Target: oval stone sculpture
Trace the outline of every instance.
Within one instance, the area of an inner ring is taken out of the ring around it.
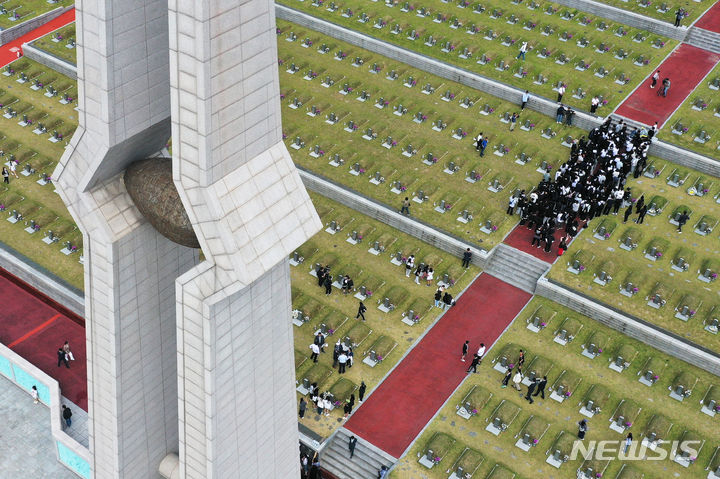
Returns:
[[[158,232],[175,243],[192,248],[201,248],[172,179],[172,160],[168,158],[150,158],[132,163],[125,171],[124,180],[126,188],[134,203],[141,213]]]

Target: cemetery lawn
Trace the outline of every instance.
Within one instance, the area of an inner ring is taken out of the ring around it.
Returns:
[[[669,459],[661,461],[604,461],[594,469],[604,477],[615,478],[623,465],[653,478],[668,477],[699,478],[707,476],[706,468],[717,446],[720,436],[713,419],[700,412],[700,403],[712,385],[717,390],[718,378],[695,367],[666,355],[559,305],[536,297],[525,308],[507,331],[487,354],[478,374],[470,375],[393,470],[391,478],[414,478],[423,477],[446,479],[455,469],[455,462],[466,448],[479,452],[485,458],[472,478],[485,478],[497,463],[516,473],[516,477],[537,477],[576,478],[577,471],[583,464],[582,459],[567,462],[557,470],[545,462],[548,454],[552,454],[559,434],[564,431],[563,441],[569,448],[577,433],[577,422],[585,416],[579,415],[580,405],[592,398],[602,410],[590,420],[586,440],[624,440],[626,435],[609,430],[609,425],[619,403],[624,400],[629,407],[633,401],[641,406],[639,414],[630,420],[635,446],[639,447],[653,415],[664,427],[673,426],[657,437],[678,441],[686,430],[695,431],[700,438],[706,441],[695,464],[686,469]],[[552,367],[548,374],[548,390],[563,370],[582,377],[579,385],[562,404],[550,399],[546,390],[546,400],[537,396],[532,406],[524,398],[528,388],[522,385],[522,394],[510,387],[500,388],[503,374],[493,369],[493,362],[506,344],[513,343],[511,361],[517,358],[517,347],[526,350],[525,369],[530,373],[534,357],[552,358]],[[440,462],[430,470],[418,463],[418,456],[423,455],[431,438],[438,433],[449,435],[456,441]],[[502,408],[509,411],[508,403],[518,406],[522,409],[505,431],[496,437],[485,429],[502,400],[507,405]],[[494,396],[467,421],[455,413],[473,387],[477,387],[472,397],[477,397],[478,388]],[[577,337],[564,347],[553,341],[555,330],[565,316],[574,318],[584,326]],[[526,322],[541,305],[556,314],[538,334],[526,329]],[[581,353],[587,338],[607,337],[605,350],[594,359],[585,358]],[[664,367],[656,383],[649,388],[638,381],[638,375],[645,371],[649,359]],[[679,381],[687,381],[693,393],[681,403],[670,398],[668,388]],[[610,370],[608,366],[622,348],[630,367],[621,373]],[[515,447],[523,430],[539,442],[527,452]]]
[[[65,26],[38,39],[31,43],[31,45],[61,59],[74,65],[76,64],[76,60],[77,52],[76,48],[68,48],[69,41],[75,41],[75,24],[74,22],[69,25]],[[56,41],[59,34],[61,40]]]
[[[536,169],[544,162],[557,167],[569,154],[569,149],[560,146],[566,135],[577,137],[585,133],[578,128],[559,125],[546,116],[527,110],[521,114],[516,130],[510,133],[508,124],[499,121],[505,113],[519,112],[519,105],[508,103],[486,94],[408,67],[402,64],[278,20],[278,26],[285,32],[278,37],[284,137],[294,161],[298,165],[399,210],[405,195],[412,200],[421,190],[428,199],[422,203],[411,201],[410,213],[414,217],[488,250],[511,230],[517,220],[505,214],[509,197],[517,189],[531,190],[543,178]],[[475,150],[473,138],[481,131],[491,140],[482,159]],[[291,30],[299,37],[294,43],[283,40]],[[547,140],[540,135],[549,127],[556,136]],[[356,56],[364,59],[361,67],[349,66]],[[460,140],[453,138],[459,127],[468,135]],[[344,164],[335,167],[330,164],[337,153]],[[471,218],[466,224],[458,220],[466,209]],[[377,136],[374,140],[363,139],[370,127]],[[328,54],[317,53],[323,44],[333,48]],[[339,50],[348,54],[342,62],[334,59]],[[426,84],[435,89],[431,95],[421,93]],[[441,131],[432,130],[439,120],[447,127]],[[337,124],[329,125],[327,121],[330,114],[337,116]],[[496,180],[502,188],[496,193],[489,189]],[[313,47],[303,49],[302,42],[307,36]],[[376,74],[368,73],[374,63],[382,70]],[[386,78],[394,69],[399,79],[392,81]],[[516,162],[523,153],[529,158],[526,164]],[[411,78],[417,83],[411,89],[403,85]],[[357,101],[364,90],[369,97],[365,102]],[[299,69],[295,74],[286,73],[294,63]],[[322,87],[327,77],[335,83],[328,88]],[[339,93],[346,85],[353,90],[346,95]],[[479,114],[486,106],[494,111],[487,115]],[[461,106],[466,98],[473,104],[468,109]],[[478,179],[473,183],[467,181],[473,171]],[[296,141],[304,142],[301,149],[292,148]],[[443,200],[446,208],[443,214],[437,210]],[[357,129],[348,133],[349,122],[353,122]],[[399,117],[393,112],[401,107],[405,113]],[[313,117],[308,115],[314,107],[320,111]],[[371,182],[376,174],[381,180],[378,185]],[[502,146],[510,151],[498,157]],[[526,122],[532,127],[532,131],[523,131]],[[448,93],[454,98],[450,101],[442,100]],[[483,233],[480,226],[491,224]],[[396,189],[397,181],[406,190]],[[410,147],[409,156],[402,154]],[[292,109],[296,101],[302,105]],[[361,173],[352,175],[353,168]]]
[[[347,218],[347,226],[333,235],[321,230],[297,251],[306,259],[299,265],[291,268],[294,309],[301,309],[311,316],[309,321],[294,330],[297,382],[301,383],[313,366],[309,347],[320,324],[326,323],[336,331],[325,340],[328,346],[319,359],[320,368],[313,369],[310,376],[315,376],[319,369],[332,372],[319,386],[321,391],[354,392],[358,406],[356,389],[364,379],[367,386],[366,396],[400,359],[411,345],[434,323],[441,311],[431,307],[436,286],[417,285],[404,275],[405,267],[390,264],[391,256],[398,250],[415,253],[418,262],[423,261],[434,265],[436,281],[447,271],[459,272],[456,282],[449,290],[456,297],[480,272],[475,266],[463,271],[460,267],[460,260],[346,207],[315,194],[310,194],[325,226],[333,219]],[[331,273],[334,278],[347,271],[351,274],[356,290],[364,285],[374,293],[365,301],[367,322],[356,320],[359,300],[350,294],[345,296],[334,286],[331,296],[326,296],[314,277],[308,273],[315,262],[332,263]],[[341,376],[331,368],[334,343],[348,336],[358,345],[354,349],[354,366]],[[328,437],[342,422],[342,406],[329,417],[318,417],[316,411],[309,409],[302,423],[323,437]],[[362,362],[371,346],[379,351],[383,349],[392,351],[374,368]],[[402,297],[394,311],[383,313],[378,308],[378,301],[388,296],[394,299]],[[420,317],[419,323],[411,326],[401,322],[404,312],[412,308]],[[387,244],[386,250],[376,256],[367,251],[379,239]],[[346,241],[352,232],[361,230],[365,233],[361,242],[354,246]],[[350,381],[355,387],[349,388],[346,380],[336,386],[340,378]]]
[[[689,26],[709,8],[714,4],[714,0],[694,0],[691,2],[678,3],[680,2],[667,2],[651,0],[647,6],[643,6],[642,1],[624,0],[606,0],[602,3],[625,10],[631,11],[635,13],[667,22],[671,24],[675,23],[675,14],[678,8],[683,7],[689,16],[682,20],[681,25],[685,26]],[[665,13],[660,8],[665,3],[668,9]]]
[[[602,115],[610,113],[639,83],[643,81],[676,45],[676,41],[547,2],[533,10],[527,8],[528,1],[517,5],[501,0],[491,0],[481,4],[487,9],[482,13],[474,13],[476,2],[467,2],[467,8],[457,8],[462,2],[445,3],[440,0],[408,3],[409,11],[403,12],[405,2],[399,2],[391,9],[381,2],[369,3],[358,0],[336,1],[337,11],[331,12],[328,7],[332,2],[313,3],[309,0],[302,2],[280,2],[315,16],[382,40],[426,55],[547,98],[555,99],[557,95],[553,89],[558,82],[564,82],[568,89],[562,101],[576,109],[589,111],[592,95],[600,95],[608,102],[597,111]],[[530,49],[524,61],[516,59],[522,41],[528,41]],[[578,87],[584,91],[584,98],[572,97]],[[417,16],[422,7],[430,11],[423,19]],[[484,53],[490,60],[485,66],[478,63]],[[466,47],[473,56],[465,59],[460,58]],[[562,65],[556,62],[562,53],[568,61]],[[607,72],[604,77],[594,75],[601,67]],[[542,85],[535,83],[541,74],[546,80]],[[397,34],[391,33],[396,24],[403,30]],[[624,60],[615,56],[622,50],[626,54]],[[449,42],[453,47],[444,53],[445,42]],[[583,38],[588,42],[584,48],[578,44]],[[546,49],[550,53],[542,58],[538,55]],[[362,15],[368,15],[366,24],[360,21]],[[621,84],[615,82],[622,73],[624,79]],[[469,34],[468,30],[474,26],[478,33]],[[575,15],[569,20],[563,19],[561,15]],[[417,35],[415,40],[409,39],[413,30]],[[451,28],[457,18],[459,25],[456,29]],[[597,31],[602,22],[607,30]],[[508,67],[498,70],[501,61]],[[493,12],[500,14],[496,19],[492,17]],[[427,43],[431,36],[436,43]],[[488,40],[490,30],[494,39]],[[547,8],[554,13],[546,15]],[[348,8],[353,15],[347,17]],[[438,15],[444,19],[437,23]],[[547,26],[549,34],[543,35]]]
[[[30,88],[31,82],[21,84],[16,82],[18,73],[25,72],[29,78],[38,78],[45,82],[45,86],[52,85],[75,92],[75,82],[41,65],[24,58],[10,64],[17,72],[12,76],[0,75],[0,103],[4,104],[3,114],[13,107],[19,115],[11,119],[0,117],[2,132],[0,147],[5,155],[3,162],[12,154],[20,161],[17,170],[19,179],[11,177],[9,187],[0,187],[0,203],[5,206],[0,227],[3,243],[36,262],[76,287],[83,288],[83,267],[78,261],[79,252],[67,256],[60,253],[64,241],[70,240],[74,245],[81,246],[82,238],[60,197],[55,193],[52,184],[41,186],[36,182],[43,173],[51,175],[71,136],[77,125],[77,112],[73,109],[75,104],[61,105],[58,97],[46,98],[44,88],[35,91]],[[32,130],[39,121],[47,122],[49,133],[56,129],[64,133],[64,140],[55,143],[48,141],[49,134],[35,135]],[[62,236],[61,241],[48,245],[41,241],[49,229]],[[14,209],[24,214],[25,218],[15,224],[5,221]],[[35,220],[41,228],[31,235],[24,231],[30,220]],[[33,125],[23,127],[18,124],[24,114],[34,121]],[[27,164],[37,171],[27,177],[21,174]]]
[[[6,11],[0,15],[0,29],[7,29],[45,13],[60,7],[66,7],[74,4],[74,0],[58,0],[54,3],[48,3],[47,0],[12,0],[4,2],[1,6]],[[11,20],[11,13],[17,12],[20,18],[16,20]]]
[[[717,80],[720,86],[720,65],[719,63],[695,89],[666,123],[659,133],[659,137],[663,140],[716,159],[720,153],[720,92],[716,89],[710,89],[711,84]],[[703,129],[710,138],[703,143],[696,141]],[[673,132],[679,122],[687,131],[679,135]],[[707,105],[703,110],[702,104]]]
[[[705,322],[720,315],[720,298],[717,280],[708,283],[697,278],[706,269],[717,270],[718,246],[717,229],[706,237],[694,232],[697,223],[703,218],[718,218],[718,206],[714,198],[720,189],[717,179],[707,177],[656,159],[655,166],[665,165],[663,172],[654,179],[642,176],[636,180],[630,178],[629,184],[633,189],[633,199],[644,193],[647,205],[657,196],[668,201],[658,216],[647,215],[643,224],[638,225],[633,222],[637,215],[633,214],[627,224],[622,224],[624,207],[617,216],[611,215],[594,219],[571,245],[569,250],[553,266],[548,277],[599,300],[682,336],[696,343],[720,352],[720,337],[704,330]],[[669,216],[681,206],[689,209],[692,213],[681,234],[676,233],[677,227],[669,223]],[[648,306],[648,297],[655,293],[658,286],[662,288],[666,304],[658,309]],[[687,190],[701,178],[710,190],[704,197],[690,196]],[[685,184],[675,189],[667,184],[667,179],[677,167],[681,177],[688,173]],[[585,270],[575,275],[567,269],[581,249]],[[605,241],[597,239],[594,234],[603,221],[615,229]],[[619,291],[632,273],[631,281],[639,288],[633,297],[622,296]],[[677,319],[674,314],[684,305],[697,312],[687,321]],[[635,236],[632,242],[638,245],[633,251],[627,251],[619,247],[628,231]],[[647,260],[644,252],[653,244],[657,246],[662,255],[655,261]],[[604,270],[613,278],[605,287],[594,282],[595,276]],[[686,271],[679,271],[671,267],[678,257],[683,257],[689,265]],[[718,220],[710,219],[707,224],[715,224]]]

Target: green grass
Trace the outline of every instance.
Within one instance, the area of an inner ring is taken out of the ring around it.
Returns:
[[[481,452],[486,457],[473,477],[487,478],[497,463],[501,464],[508,478],[513,472],[519,477],[540,477],[575,478],[577,468],[588,465],[598,470],[605,468],[604,477],[616,477],[625,464],[621,477],[669,477],[700,478],[708,475],[704,469],[709,463],[720,436],[713,422],[700,412],[700,401],[717,390],[718,378],[691,365],[667,356],[661,352],[547,300],[534,298],[508,330],[492,348],[500,352],[507,344],[529,350],[527,364],[531,364],[535,351],[553,359],[555,366],[547,378],[551,385],[561,372],[571,373],[581,381],[570,398],[561,403],[537,397],[533,406],[524,401],[519,393],[510,388],[500,388],[502,375],[493,369],[490,363],[484,364],[478,374],[469,376],[394,469],[392,478],[448,478],[448,470],[467,448]],[[698,457],[697,463],[686,469],[670,460],[628,462],[617,460],[584,464],[583,460],[570,461],[557,470],[545,463],[546,455],[559,448],[563,454],[569,454],[576,435],[576,423],[581,417],[577,411],[589,399],[594,400],[601,410],[589,421],[590,427],[586,440],[620,440],[626,437],[609,429],[609,420],[620,413],[633,425],[629,428],[638,443],[649,429],[663,430],[663,438],[670,441],[680,439],[688,430],[706,442]],[[537,334],[527,330],[524,318],[540,307],[556,312],[558,317],[571,317],[583,325],[577,340],[564,347],[554,342],[552,331],[546,329]],[[440,466],[429,470],[417,463],[428,442],[438,433],[454,438],[455,442]],[[466,421],[456,415],[456,409],[475,386],[488,390],[493,396],[482,412]],[[512,413],[515,408],[521,408],[515,420],[497,437],[484,430],[498,405],[500,411]],[[680,374],[698,379],[690,397],[681,403],[670,398],[668,389]],[[606,339],[609,354],[603,353],[592,360],[581,355],[582,344],[599,335]],[[664,365],[664,369],[655,385],[647,388],[637,380],[648,363]],[[621,351],[628,355],[630,366],[621,374],[607,368],[616,351]],[[538,445],[526,453],[513,446],[525,431],[538,440]]]
[[[436,265],[436,280],[460,260],[363,215],[313,193],[311,196],[324,224],[328,224],[331,218],[346,217],[354,220],[334,235],[321,231],[299,249],[304,260],[300,265],[291,268],[293,309],[299,309],[310,319],[294,331],[295,349],[301,356],[310,357],[309,345],[313,340],[314,332],[324,323],[335,331],[326,340],[328,347],[325,354],[321,354],[319,365],[329,369],[330,375],[320,389],[326,391],[337,382],[339,377],[332,366],[332,347],[338,341],[349,337],[354,346],[354,364],[343,377],[350,383],[358,386],[363,380],[370,391],[397,362],[412,343],[440,314],[440,309],[430,308],[435,287],[414,284],[413,278],[405,278],[404,266],[396,266],[389,261],[400,248],[416,252],[417,261],[429,262]],[[355,319],[359,301],[351,295],[343,295],[335,288],[330,296],[324,295],[324,288],[317,287],[317,279],[308,273],[317,262],[332,262],[331,275],[356,269],[358,276],[353,277],[356,290],[373,278],[382,282],[364,302],[368,309],[366,323]],[[339,410],[330,416],[307,421],[306,425],[322,436],[327,436],[335,429],[342,414]],[[459,276],[450,290],[454,296],[464,289],[479,272],[474,266]],[[388,296],[397,297],[406,296],[394,311],[385,314],[378,309],[378,302]],[[366,225],[368,233],[358,244],[352,245],[346,241],[352,232],[352,225]],[[411,307],[418,311],[425,308],[422,316],[417,324],[410,326],[400,321]],[[371,349],[384,358],[375,368],[364,364],[363,360]],[[306,375],[309,361],[301,363],[296,353],[297,379],[300,383]],[[376,256],[367,251],[381,237],[387,245],[385,251]]]
[[[720,79],[720,65],[717,65],[708,75],[704,81],[697,86],[659,132],[659,138],[682,147],[716,159],[720,153],[720,95],[718,90],[714,90],[709,87],[716,79]],[[704,143],[699,143],[696,139],[703,129],[710,138]],[[677,134],[673,131],[681,132],[683,134]]]
[[[292,30],[302,39],[309,36],[314,44],[312,48],[302,48],[301,41],[286,42],[281,34],[279,43],[281,90],[283,94],[283,130],[293,159],[297,164],[398,209],[404,196],[412,198],[422,190],[429,199],[421,204],[411,201],[410,214],[428,223],[489,249],[513,227],[515,222],[505,215],[507,200],[516,188],[531,190],[542,177],[535,170],[544,160],[555,166],[561,137],[569,134],[578,137],[584,133],[577,128],[556,125],[552,120],[537,113],[526,112],[521,115],[521,123],[527,120],[536,125],[532,131],[524,131],[519,127],[512,133],[500,119],[505,112],[518,111],[517,106],[364,51],[278,21],[279,27],[286,32]],[[491,139],[484,158],[479,158],[474,151],[471,138],[456,140],[451,134],[458,128],[468,131],[470,136],[482,132]],[[365,66],[356,68],[350,67],[348,58],[341,62],[333,59],[339,50],[365,58]],[[501,176],[504,188],[495,194],[488,189],[493,179]],[[369,142],[361,137],[368,127],[378,134],[378,139]],[[550,141],[540,136],[545,127],[552,128],[558,135]],[[502,143],[510,149],[503,157],[493,154],[493,148]],[[465,96],[474,98],[474,107],[466,109],[459,105]],[[522,152],[533,158],[524,166],[514,161]],[[486,117],[478,113],[486,103],[496,110]],[[323,55],[316,51],[324,44],[333,45],[333,51]],[[489,233],[481,232],[480,226],[488,222],[497,229]],[[343,130],[351,120],[359,126],[352,134]],[[467,224],[457,221],[466,210],[473,217]],[[442,120],[448,127],[439,133],[431,125]],[[397,145],[389,149],[381,145],[389,135]],[[337,154],[345,162],[337,168],[329,165]],[[416,152],[409,158],[401,154],[410,143]],[[401,105],[409,111],[401,118],[392,112]],[[411,76],[418,83],[413,89],[402,86]],[[436,90],[430,95],[422,94],[422,88],[428,83]],[[383,68],[378,75],[368,72],[374,62]],[[326,89],[320,84],[329,76],[336,84]],[[301,150],[292,149],[292,145],[298,138],[306,144]],[[362,103],[356,99],[364,89],[371,97]],[[326,120],[332,113],[339,119],[336,125],[327,125]],[[339,94],[345,83],[355,90],[347,95]],[[398,80],[390,81],[385,78],[394,69],[398,74]],[[310,82],[302,78],[311,71],[319,76]],[[293,63],[301,69],[295,74],[285,72]],[[296,98],[303,104],[299,109],[288,108]],[[445,214],[434,210],[443,200],[446,206]],[[452,101],[441,100],[448,90],[456,98]],[[374,107],[381,99],[389,103],[383,110]],[[356,164],[364,173],[357,175],[349,174]],[[417,114],[427,117],[421,124],[412,120]],[[377,185],[370,182],[377,173],[383,181]],[[315,117],[307,116],[314,106],[320,113]],[[323,154],[317,158],[312,156],[316,145]],[[466,182],[472,171],[477,179],[475,183]],[[354,230],[363,223],[356,221],[349,229]],[[437,160],[428,164],[422,161],[428,158]],[[399,194],[391,192],[395,186]]]
[[[71,41],[75,41],[75,23],[68,25],[42,37],[31,43],[31,45],[72,64],[76,64],[77,51],[76,48],[67,48]]]
[[[56,8],[69,6],[75,3],[71,0],[59,0],[55,3],[51,4],[44,0],[9,0],[0,5],[3,9],[0,13],[0,29],[7,29],[17,25]],[[16,13],[19,18],[11,20],[12,13]]]
[[[77,115],[73,104],[64,105],[59,103],[59,97],[48,98],[44,95],[46,86],[57,85],[58,90],[62,86],[67,90],[76,91],[73,81],[37,63],[23,58],[9,65],[16,72],[11,76],[0,75],[0,103],[4,104],[3,113],[7,112],[8,106],[20,112],[14,119],[0,118],[2,133],[0,144],[7,160],[12,154],[20,163],[17,169],[19,174],[27,165],[36,172],[28,176],[19,175],[19,179],[12,178],[6,191],[4,184],[0,190],[0,201],[7,208],[2,215],[3,219],[16,210],[23,213],[25,218],[14,225],[6,221],[0,221],[0,234],[5,244],[39,264],[78,288],[83,287],[83,268],[78,259],[78,253],[67,256],[60,253],[66,240],[81,248],[82,239],[61,199],[53,190],[52,184],[41,186],[36,182],[42,174],[51,175],[77,124]],[[39,121],[64,132],[64,140],[56,143],[48,142],[49,134],[37,135],[32,131]],[[43,88],[37,91],[30,89],[31,82],[20,84],[16,80],[22,72],[29,78],[37,78],[46,81]],[[40,240],[50,231],[60,238],[58,242],[47,245]],[[24,231],[33,219],[41,229],[31,236]],[[33,125],[23,127],[18,124],[24,114],[33,121]]]
[[[630,179],[629,184],[633,189],[635,197],[644,191],[647,204],[661,198],[665,204],[661,213],[656,216],[647,215],[642,226],[631,222],[622,225],[622,214],[593,220],[571,245],[569,251],[551,269],[549,277],[633,315],[637,316],[713,350],[720,351],[720,338],[704,330],[704,320],[720,302],[717,282],[706,283],[697,278],[708,269],[715,272],[719,265],[716,260],[720,252],[716,233],[705,236],[693,232],[697,223],[718,209],[713,198],[716,189],[702,197],[687,194],[688,185],[694,184],[701,175],[690,171],[684,185],[674,188],[667,184],[667,178],[676,167],[666,163],[662,174],[652,179],[642,176],[637,180]],[[675,226],[669,223],[669,218],[677,209],[687,209],[693,212],[681,235],[677,234]],[[583,255],[592,255],[592,260],[580,274],[573,274],[567,270],[581,250]],[[617,222],[617,227],[608,239],[600,240],[593,235],[600,224],[609,220]],[[658,309],[647,306],[648,298],[657,291],[665,295],[666,304]],[[675,318],[676,309],[686,305],[697,313],[687,322]],[[630,280],[639,290],[631,297],[621,295],[620,290]],[[603,287],[594,281],[602,270],[611,276],[612,280]],[[653,248],[662,255],[654,262],[644,256]],[[626,242],[637,246],[629,252],[619,247]],[[672,268],[687,263],[686,268]]]
[[[410,10],[403,13],[404,1],[390,9],[381,2],[373,3],[350,0],[334,2],[338,10],[331,13],[327,8],[332,2],[326,1],[319,7],[310,2],[285,2],[290,6],[350,28],[515,86],[552,99],[557,95],[551,88],[559,81],[568,85],[563,101],[579,109],[588,110],[592,95],[601,95],[607,104],[599,109],[600,114],[611,110],[645,78],[675,45],[675,41],[548,3],[535,10],[501,0],[481,2],[486,9],[482,14],[474,13],[475,3],[459,9],[455,3],[446,4],[438,0],[406,3]],[[531,49],[524,62],[516,59],[521,41],[528,41]],[[614,82],[621,74],[630,79],[621,86]],[[584,98],[572,98],[578,87],[584,91]],[[482,66],[476,62],[484,55],[492,60]],[[601,67],[608,73],[603,79],[594,75]],[[569,60],[563,65],[555,63],[562,53]],[[623,60],[614,57],[621,49],[628,55]],[[560,15],[574,12],[573,20],[564,20]],[[424,18],[417,18],[422,7],[430,13]],[[540,85],[534,83],[541,74],[547,81]],[[602,21],[607,28],[604,32],[596,30]],[[578,42],[583,38],[588,42],[586,47],[579,47]],[[465,60],[459,56],[467,51],[473,55]],[[403,32],[393,34],[394,25],[399,25]],[[600,44],[608,49],[606,54],[597,51]],[[548,50],[547,58],[539,58],[538,53]],[[485,39],[490,30],[494,31],[492,40]],[[473,35],[466,33],[472,27],[478,32]],[[368,20],[365,24],[360,21],[365,14]],[[496,19],[490,16],[495,12],[500,13]],[[508,67],[498,70],[501,62]],[[575,70],[582,63],[584,71]],[[348,8],[353,15],[346,19]],[[444,20],[440,23],[436,22],[438,15]],[[555,13],[546,16],[547,9]],[[660,48],[652,47],[656,40]],[[548,36],[542,35],[547,26]],[[418,37],[411,41],[412,32]],[[641,56],[638,66],[633,63]],[[619,29],[622,35],[613,35]],[[459,27],[453,28],[456,19]],[[430,37],[436,42],[431,46]],[[639,42],[633,41],[637,34]]]

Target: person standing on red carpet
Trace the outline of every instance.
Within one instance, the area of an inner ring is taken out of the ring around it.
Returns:
[[[659,78],[659,74],[660,70],[657,70],[652,76],[652,78],[650,88],[653,89],[654,89],[656,85]]]
[[[469,347],[469,340],[466,340],[462,347],[461,361],[465,362],[465,358],[467,353],[468,353]]]

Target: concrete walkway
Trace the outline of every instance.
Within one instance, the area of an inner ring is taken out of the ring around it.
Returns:
[[[76,475],[57,461],[51,433],[49,408],[41,404],[34,404],[30,396],[4,377],[0,375],[0,425],[0,478],[33,478],[78,479]]]

